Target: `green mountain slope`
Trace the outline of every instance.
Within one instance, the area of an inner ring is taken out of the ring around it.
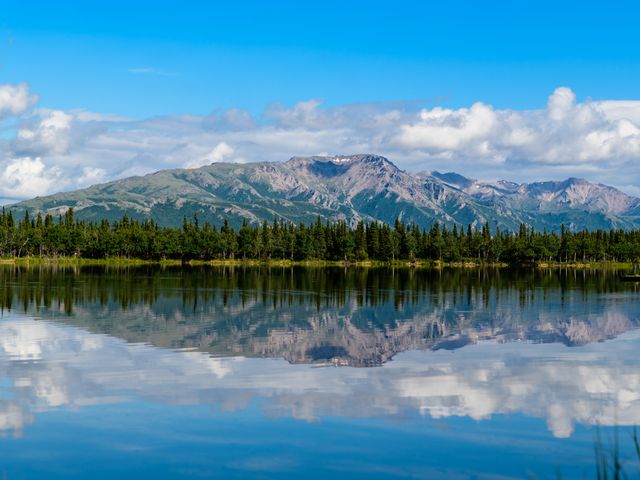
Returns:
[[[575,179],[565,181],[518,185],[507,182],[482,183],[454,174],[427,173],[415,175],[400,169],[384,157],[373,155],[355,155],[340,157],[295,157],[284,163],[213,164],[199,168],[167,170],[140,177],[133,177],[72,192],[65,192],[22,202],[11,206],[18,214],[25,211],[60,214],[73,207],[78,218],[90,220],[119,219],[125,214],[133,218],[152,218],[163,225],[180,226],[184,216],[198,215],[200,220],[220,225],[226,218],[236,228],[245,220],[253,223],[277,219],[297,223],[311,223],[319,216],[325,220],[368,221],[375,220],[391,223],[397,218],[427,226],[437,221],[449,225],[483,224],[488,221],[493,227],[515,230],[521,222],[540,228],[557,229],[563,222],[572,228],[635,228],[640,226],[640,201],[612,188]]]

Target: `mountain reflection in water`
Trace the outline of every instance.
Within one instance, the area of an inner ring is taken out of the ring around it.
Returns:
[[[9,267],[0,269],[2,320],[0,324],[0,377],[9,379],[8,393],[0,398],[0,431],[18,433],[40,412],[61,407],[78,407],[138,398],[169,404],[210,404],[240,410],[257,398],[267,400],[263,407],[271,414],[311,420],[326,415],[357,417],[401,416],[413,411],[435,418],[458,416],[485,419],[496,414],[520,413],[546,419],[549,429],[558,437],[570,436],[576,422],[589,425],[640,424],[640,335],[632,329],[637,325],[640,302],[634,286],[618,282],[615,272],[343,269],[95,269],[22,269]],[[382,366],[378,368],[312,368],[316,365]]]
[[[192,348],[218,356],[281,357],[292,363],[328,363],[361,367],[382,365],[399,352],[418,349],[451,350],[479,342],[528,341],[538,343],[561,343],[572,346],[604,340],[636,327],[639,321],[640,303],[632,285],[621,283],[614,271],[409,270],[316,268],[226,269],[199,268],[179,269],[140,268],[130,269],[28,269],[4,268],[0,270],[0,308],[16,310],[140,343],[169,348]]]

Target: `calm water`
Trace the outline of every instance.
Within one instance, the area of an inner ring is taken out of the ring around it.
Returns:
[[[617,433],[626,470],[631,477],[640,473],[630,437],[640,418],[640,288],[618,281],[616,272],[606,272],[344,269],[23,269],[0,267],[0,478],[483,478],[595,478],[593,447],[597,432],[609,446]]]

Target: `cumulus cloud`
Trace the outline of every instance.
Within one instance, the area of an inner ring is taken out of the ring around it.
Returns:
[[[25,111],[37,101],[37,96],[29,93],[29,89],[27,85],[23,83],[16,85],[6,84],[0,86],[0,119],[19,115]]]
[[[23,150],[28,153],[45,154],[57,154],[66,153],[69,145],[73,116],[61,110],[42,111],[35,125],[25,125],[17,131],[16,146],[18,150]]]
[[[562,121],[571,113],[575,106],[576,97],[573,91],[566,87],[560,87],[555,90],[549,98],[547,107],[549,118],[554,121]]]
[[[634,103],[601,106],[599,102],[576,103],[576,96],[569,88],[560,87],[549,96],[546,109],[530,111],[498,110],[479,102],[468,109],[453,110],[438,108],[421,111],[415,120],[401,126],[395,141],[399,148],[423,151],[428,158],[451,158],[488,163],[516,163],[531,167],[543,165],[574,165],[577,176],[581,174],[582,167],[586,164],[605,169],[610,165],[631,162],[640,156],[640,138],[636,110],[640,106]]]
[[[205,165],[213,163],[222,162],[234,153],[234,149],[230,145],[223,141],[215,146],[202,160],[189,160],[185,165],[186,168],[196,168]]]
[[[54,182],[39,181],[20,189],[6,174],[0,180],[0,192],[11,192],[20,198],[87,186],[92,183],[179,167],[193,168],[214,162],[283,161],[294,155],[377,153],[387,156],[399,166],[408,170],[453,170],[466,175],[486,180],[501,178],[517,181],[530,181],[578,176],[622,187],[634,193],[640,182],[640,100],[578,101],[574,92],[565,86],[556,89],[539,109],[527,110],[499,109],[482,102],[456,109],[438,106],[419,108],[415,103],[361,104],[326,107],[317,99],[302,101],[290,107],[273,104],[260,116],[235,108],[205,116],[174,115],[138,120],[91,112],[31,109],[35,99],[26,85],[0,85],[0,114],[17,116],[15,137],[0,139],[0,172],[23,158],[28,165],[38,159],[47,174],[57,169],[66,173]]]
[[[12,198],[32,197],[39,195],[43,192],[51,191],[56,184],[57,178],[61,175],[61,171],[55,167],[49,167],[48,169],[40,158],[33,158],[25,157],[7,161],[2,171],[0,189],[0,196]]]
[[[402,125],[397,139],[398,145],[412,149],[421,149],[426,152],[451,154],[462,149],[470,148],[475,149],[482,146],[485,141],[491,134],[493,129],[497,122],[496,113],[492,108],[481,103],[477,103],[468,109],[453,110],[438,108],[421,111],[418,119],[415,123]]]

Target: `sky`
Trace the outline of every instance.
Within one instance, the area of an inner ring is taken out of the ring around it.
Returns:
[[[555,1],[429,1],[217,2],[190,1],[20,2],[6,0],[0,12],[0,196],[6,202],[168,168],[195,167],[217,161],[283,161],[295,155],[370,153],[384,154],[404,170],[453,170],[473,178],[527,181],[580,177],[611,184],[633,194],[640,194],[640,65],[638,27],[640,4],[630,1],[591,2]]]

